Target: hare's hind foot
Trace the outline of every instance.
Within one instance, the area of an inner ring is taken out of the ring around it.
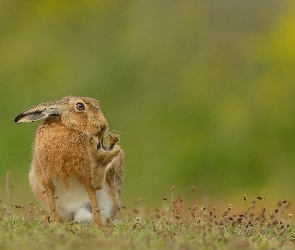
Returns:
[[[120,141],[120,136],[117,134],[113,134],[109,133],[109,150],[112,150],[116,143]]]
[[[120,136],[117,134],[113,134],[109,133],[108,136],[108,146],[105,146],[103,143],[103,138],[101,141],[98,146],[99,148],[101,144],[101,147],[106,151],[110,151],[114,148],[115,144],[119,142],[120,140]]]
[[[93,161],[91,165],[91,183],[92,187],[96,190],[100,190],[103,186],[105,181],[106,173],[108,169],[109,165],[112,161],[120,152],[120,150],[118,149],[107,151],[103,148],[101,143],[100,142],[97,146],[93,138],[90,139],[90,144],[93,157]]]
[[[96,165],[100,167],[106,167],[113,159],[113,158],[119,154],[120,150],[116,149],[117,150],[108,150],[104,149],[104,148],[101,141],[97,144],[95,143],[94,138],[90,138],[90,143],[92,154],[94,158],[95,162],[95,166]]]

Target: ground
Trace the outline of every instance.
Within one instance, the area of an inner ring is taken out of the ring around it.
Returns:
[[[91,225],[84,225],[74,222],[50,224],[44,217],[45,213],[39,205],[32,202],[25,206],[13,204],[9,206],[2,205],[0,217],[0,249],[111,249],[295,249],[295,226],[292,221],[291,202],[285,201],[279,201],[275,208],[268,207],[264,208],[261,202],[268,203],[263,197],[259,196],[248,203],[246,195],[244,198],[245,212],[236,213],[230,204],[222,211],[213,206],[209,208],[197,206],[193,201],[191,207],[184,207],[182,198],[178,197],[173,199],[163,198],[165,205],[161,208],[152,209],[140,202],[135,207],[123,208],[118,219],[106,228],[98,229]]]

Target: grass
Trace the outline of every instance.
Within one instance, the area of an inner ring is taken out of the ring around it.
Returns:
[[[134,208],[123,208],[118,221],[103,229],[99,229],[89,225],[83,225],[75,222],[51,224],[41,218],[46,214],[39,206],[32,202],[25,206],[12,204],[8,206],[3,204],[0,209],[0,249],[104,249],[295,249],[295,228],[292,221],[291,202],[281,200],[273,210],[265,198],[260,195],[250,202],[244,195],[245,211],[235,214],[230,203],[224,211],[220,211],[215,207],[199,207],[196,203],[192,202],[190,207],[184,207],[184,200],[180,197],[173,198],[174,187],[172,187],[172,199],[163,198],[165,205],[160,209],[150,209],[142,202],[138,202]],[[266,209],[262,204],[267,204]]]

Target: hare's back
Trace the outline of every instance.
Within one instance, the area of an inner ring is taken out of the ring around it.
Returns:
[[[81,177],[90,178],[90,166],[89,155],[87,149],[88,143],[88,139],[86,135],[74,130],[66,128],[61,122],[60,120],[49,121],[51,120],[41,123],[37,131],[34,147],[34,162],[40,164],[41,169],[51,176],[57,176],[63,179],[75,175]]]

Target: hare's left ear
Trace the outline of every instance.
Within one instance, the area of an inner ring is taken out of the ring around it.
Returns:
[[[17,124],[24,122],[33,122],[38,120],[45,119],[50,116],[56,116],[61,114],[62,106],[63,106],[61,102],[60,101],[56,101],[54,102],[50,102],[37,105],[27,109],[18,115],[13,121]]]

